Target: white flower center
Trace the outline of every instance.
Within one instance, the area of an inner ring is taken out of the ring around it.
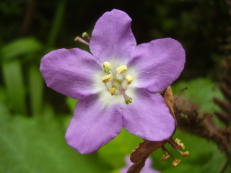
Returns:
[[[104,62],[102,65],[104,75],[101,79],[102,83],[104,84],[106,89],[111,95],[112,96],[117,96],[121,95],[124,99],[124,101],[127,105],[128,104],[132,103],[132,98],[127,95],[126,92],[126,91],[131,83],[133,82],[133,77],[129,74],[128,73],[128,67],[125,65],[121,65],[117,67],[112,68],[112,66],[110,62]]]

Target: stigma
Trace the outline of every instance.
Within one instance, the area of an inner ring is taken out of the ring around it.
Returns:
[[[106,91],[110,93],[111,96],[119,96],[123,97],[124,101],[125,104],[129,104],[132,103],[132,98],[127,95],[126,91],[132,83],[134,79],[129,73],[128,75],[128,68],[126,65],[122,65],[115,67],[109,62],[105,61],[107,62],[103,62],[102,66],[102,70],[104,74],[104,75],[101,79],[102,83],[104,83]]]

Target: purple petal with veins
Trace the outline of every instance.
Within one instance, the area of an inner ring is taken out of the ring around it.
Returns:
[[[161,141],[171,137],[175,129],[175,121],[171,115],[160,93],[177,79],[184,68],[185,58],[185,52],[183,47],[178,41],[171,38],[156,39],[149,42],[137,45],[136,41],[131,29],[131,18],[124,12],[120,10],[114,9],[103,14],[98,20],[95,25],[89,45],[91,53],[77,48],[71,49],[60,49],[52,51],[45,55],[42,59],[40,67],[41,72],[47,86],[62,94],[79,100],[73,117],[66,133],[66,140],[69,145],[81,153],[90,153],[95,151],[119,134],[121,128],[125,128],[133,134],[150,141]]]

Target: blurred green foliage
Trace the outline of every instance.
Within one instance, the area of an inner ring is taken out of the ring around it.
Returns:
[[[126,11],[133,19],[133,30],[138,42],[143,42],[162,37],[173,37],[182,42],[187,51],[187,64],[181,79],[188,79],[178,83],[174,87],[175,93],[186,96],[200,106],[202,112],[213,112],[219,108],[212,102],[212,97],[221,97],[221,94],[214,81],[216,77],[217,65],[223,57],[223,53],[220,48],[227,33],[225,28],[231,23],[228,14],[228,8],[224,1],[210,0],[178,0],[174,1],[170,0],[156,1],[148,0],[131,2],[121,0],[103,1],[89,0],[81,1],[69,0],[49,1],[27,0],[0,0],[0,19],[1,23],[0,34],[0,128],[0,172],[9,173],[60,172],[99,173],[118,172],[124,165],[124,158],[131,153],[141,140],[124,130],[111,142],[100,149],[97,153],[90,155],[80,155],[65,144],[64,134],[77,101],[59,95],[45,87],[39,71],[39,65],[41,57],[50,50],[60,47],[84,47],[73,42],[74,37],[84,31],[91,31],[97,18],[104,12],[113,8],[118,8]],[[160,150],[152,154],[155,168],[163,172],[182,173],[189,171],[190,173],[219,172],[225,161],[225,157],[214,144],[195,136],[190,135],[181,131],[177,131],[175,136],[182,139],[191,154],[188,158],[182,159],[182,163],[176,168],[171,167],[171,161],[159,161],[162,154]]]
[[[33,58],[35,57],[36,53],[40,52],[43,48],[42,44],[34,38],[22,38],[9,43],[0,48],[1,63],[2,69],[2,74],[5,85],[5,88],[7,96],[6,102],[7,102],[13,112],[17,113],[26,114],[28,110],[32,111],[34,113],[38,113],[41,109],[42,100],[43,94],[43,86],[44,86],[39,70],[38,66],[32,63],[37,62]],[[30,97],[30,104],[31,108],[29,109],[26,101],[28,93],[27,91],[30,91],[29,95]],[[26,69],[23,69],[26,63],[27,67]]]
[[[223,98],[223,97],[219,89],[215,83],[210,79],[206,78],[197,78],[190,81],[177,83],[174,87],[173,89],[175,93],[186,97],[196,104],[201,111],[204,112],[212,113],[219,110],[219,107],[213,102],[213,98]]]
[[[1,54],[3,59],[4,57],[4,61],[9,61],[13,59],[14,58],[25,58],[25,54],[27,56],[39,51],[42,50],[43,46],[38,40],[32,37],[24,37],[26,38],[17,39],[10,43],[5,44],[1,49]]]
[[[1,164],[0,168],[0,172],[9,173],[48,173],[52,172],[61,173],[67,172],[96,173],[105,173],[109,172],[109,166],[102,163],[99,159],[97,155],[85,156],[78,154],[65,144],[64,135],[65,130],[62,124],[63,120],[62,119],[58,120],[52,115],[46,116],[40,115],[40,117],[36,116],[32,118],[27,117],[19,115],[13,117],[5,114],[0,116],[0,145],[1,143],[0,152],[0,160]]]

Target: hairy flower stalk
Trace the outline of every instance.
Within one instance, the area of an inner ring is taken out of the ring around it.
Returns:
[[[87,154],[95,151],[119,134],[121,129],[124,128],[135,135],[149,141],[164,141],[170,138],[175,130],[175,121],[168,108],[160,92],[167,88],[170,84],[178,78],[183,69],[185,61],[185,52],[182,46],[178,41],[171,38],[165,38],[153,40],[147,43],[137,45],[135,38],[131,30],[131,18],[123,11],[114,9],[114,10],[104,13],[97,21],[90,38],[86,33],[82,34],[82,38],[78,37],[75,40],[89,46],[90,52],[78,48],[68,49],[60,49],[52,51],[45,55],[42,59],[40,69],[47,85],[49,87],[60,93],[78,100],[73,118],[70,123],[65,136],[68,144],[82,154]]]
[[[211,113],[203,113],[199,112],[199,108],[196,106],[189,100],[179,96],[175,96],[174,101],[174,108],[178,124],[178,128],[179,127],[187,132],[204,138],[215,143],[218,147],[226,156],[227,160],[223,167],[220,171],[220,173],[224,173],[231,164],[231,78],[230,80],[231,72],[231,40],[229,38],[231,31],[230,27],[226,28],[227,34],[226,41],[223,41],[226,43],[223,47],[225,59],[222,63],[222,68],[223,72],[221,76],[222,78],[220,88],[223,94],[224,98],[223,100],[214,97],[214,101],[221,109],[221,111],[218,111],[213,114]],[[219,127],[214,118],[215,115],[224,125],[224,127]],[[226,1],[229,6],[229,14],[231,17],[231,1]]]

